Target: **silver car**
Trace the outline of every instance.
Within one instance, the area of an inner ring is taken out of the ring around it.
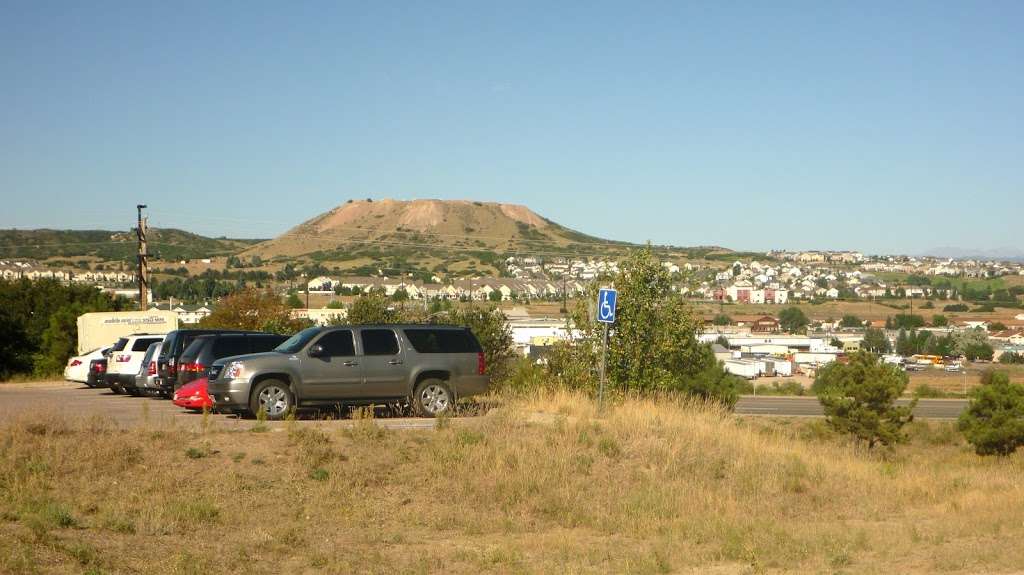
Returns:
[[[156,366],[156,361],[161,349],[163,342],[157,342],[151,344],[147,349],[143,358],[139,371],[135,377],[136,388],[143,393],[150,394],[154,394],[160,391]]]
[[[434,417],[450,413],[458,397],[485,393],[490,385],[483,350],[471,330],[461,327],[426,325],[368,325],[310,328],[299,332],[270,352],[223,358],[212,363],[208,378],[208,392],[218,410],[255,413],[263,410],[269,419],[283,419],[292,408],[310,405],[408,403],[419,416]]]

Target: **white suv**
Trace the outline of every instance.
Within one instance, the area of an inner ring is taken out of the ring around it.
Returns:
[[[143,359],[149,346],[154,343],[162,342],[165,336],[153,334],[136,334],[120,338],[109,352],[105,380],[114,393],[128,393],[134,395],[138,393],[135,378],[139,371]]]

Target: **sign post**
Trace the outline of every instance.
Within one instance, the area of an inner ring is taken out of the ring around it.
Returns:
[[[597,321],[604,324],[602,352],[600,371],[599,402],[599,411],[603,410],[603,399],[606,377],[606,361],[608,338],[609,325],[614,323],[616,318],[617,304],[617,290],[609,288],[600,288],[598,296]]]

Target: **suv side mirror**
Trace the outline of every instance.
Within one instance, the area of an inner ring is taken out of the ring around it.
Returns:
[[[316,344],[311,346],[307,352],[310,357],[321,357],[324,355],[325,351],[322,345]]]

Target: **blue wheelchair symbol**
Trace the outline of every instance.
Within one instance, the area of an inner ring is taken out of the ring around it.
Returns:
[[[617,291],[609,288],[603,288],[599,290],[597,321],[604,323],[615,323],[617,297]]]

